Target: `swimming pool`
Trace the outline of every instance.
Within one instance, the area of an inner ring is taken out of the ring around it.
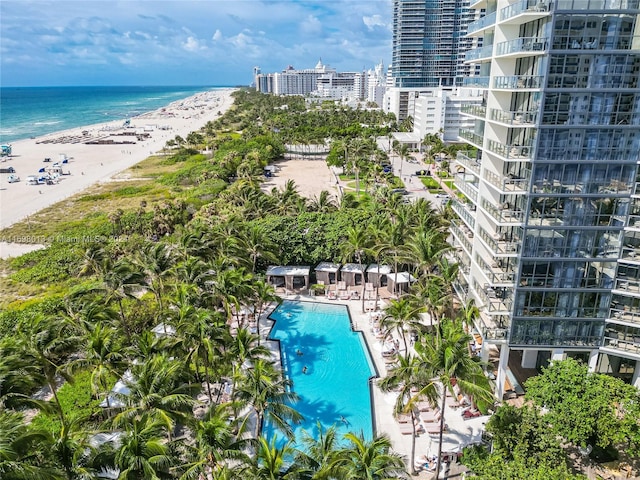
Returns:
[[[369,379],[377,374],[361,332],[353,332],[347,306],[309,302],[285,301],[269,316],[275,323],[268,337],[279,341],[283,368],[286,376],[293,381],[293,390],[299,395],[299,400],[294,406],[305,419],[300,425],[294,426],[296,439],[300,439],[303,430],[314,437],[318,438],[317,421],[325,428],[335,424],[341,437],[346,432],[363,433],[366,439],[372,439],[374,430]],[[263,433],[270,439],[273,435],[282,436],[266,421]]]

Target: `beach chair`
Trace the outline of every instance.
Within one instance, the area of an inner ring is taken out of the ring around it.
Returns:
[[[349,300],[350,298],[350,293],[346,289],[344,290],[339,290],[339,299],[342,300]]]
[[[338,298],[335,290],[329,290],[327,293],[327,298],[330,300],[335,300]]]
[[[420,415],[420,419],[425,423],[435,423],[440,421],[440,414],[439,410],[432,410],[434,411],[429,411],[421,412]]]
[[[437,423],[427,424],[425,427],[426,432],[431,435],[439,434],[440,432],[440,427],[439,422]],[[448,427],[445,423],[443,430],[443,431],[447,431]]]

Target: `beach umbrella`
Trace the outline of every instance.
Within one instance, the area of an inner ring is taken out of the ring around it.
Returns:
[[[41,173],[45,172],[45,168],[40,168],[38,172]]]

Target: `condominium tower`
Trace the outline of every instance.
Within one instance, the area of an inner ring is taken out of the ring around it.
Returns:
[[[465,62],[480,67],[479,76],[464,79],[466,84],[484,90],[483,104],[463,107],[463,112],[476,120],[473,128],[459,133],[470,148],[456,159],[464,169],[455,182],[465,199],[453,204],[458,217],[451,228],[461,269],[458,293],[465,299],[474,299],[482,312],[475,326],[483,338],[483,356],[492,344],[500,349],[496,394],[502,396],[510,362],[532,368],[569,356],[583,359],[593,371],[612,374],[640,387],[640,177],[637,170],[640,157],[640,0],[471,0],[471,6],[485,15],[468,26],[468,37],[483,37],[483,46],[467,52]]]

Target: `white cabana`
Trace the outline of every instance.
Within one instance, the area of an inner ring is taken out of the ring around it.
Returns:
[[[134,380],[131,370],[126,370],[121,378],[116,383],[108,395],[107,399],[100,404],[100,407],[107,408],[121,408],[125,406],[122,396],[127,396],[130,394],[130,390],[129,386],[134,382]]]
[[[349,263],[342,266],[340,270],[340,276],[342,281],[344,281],[347,286],[361,285],[364,284],[364,277],[365,267],[354,263]]]
[[[310,266],[269,266],[267,269],[266,276],[267,282],[275,287],[280,287],[284,286],[285,291],[291,291],[295,289],[309,289],[309,282]]]
[[[326,285],[336,284],[339,279],[340,264],[327,262],[322,262],[314,269],[315,271],[316,279],[318,283],[322,282]]]
[[[388,281],[387,288],[390,293],[398,293],[402,292],[407,293],[409,289],[411,283],[415,282],[417,279],[408,272],[399,272],[397,273],[391,273],[387,274],[387,279]]]
[[[367,282],[372,283],[374,287],[383,286],[387,284],[387,276],[391,271],[391,267],[387,265],[370,264],[366,270]]]

